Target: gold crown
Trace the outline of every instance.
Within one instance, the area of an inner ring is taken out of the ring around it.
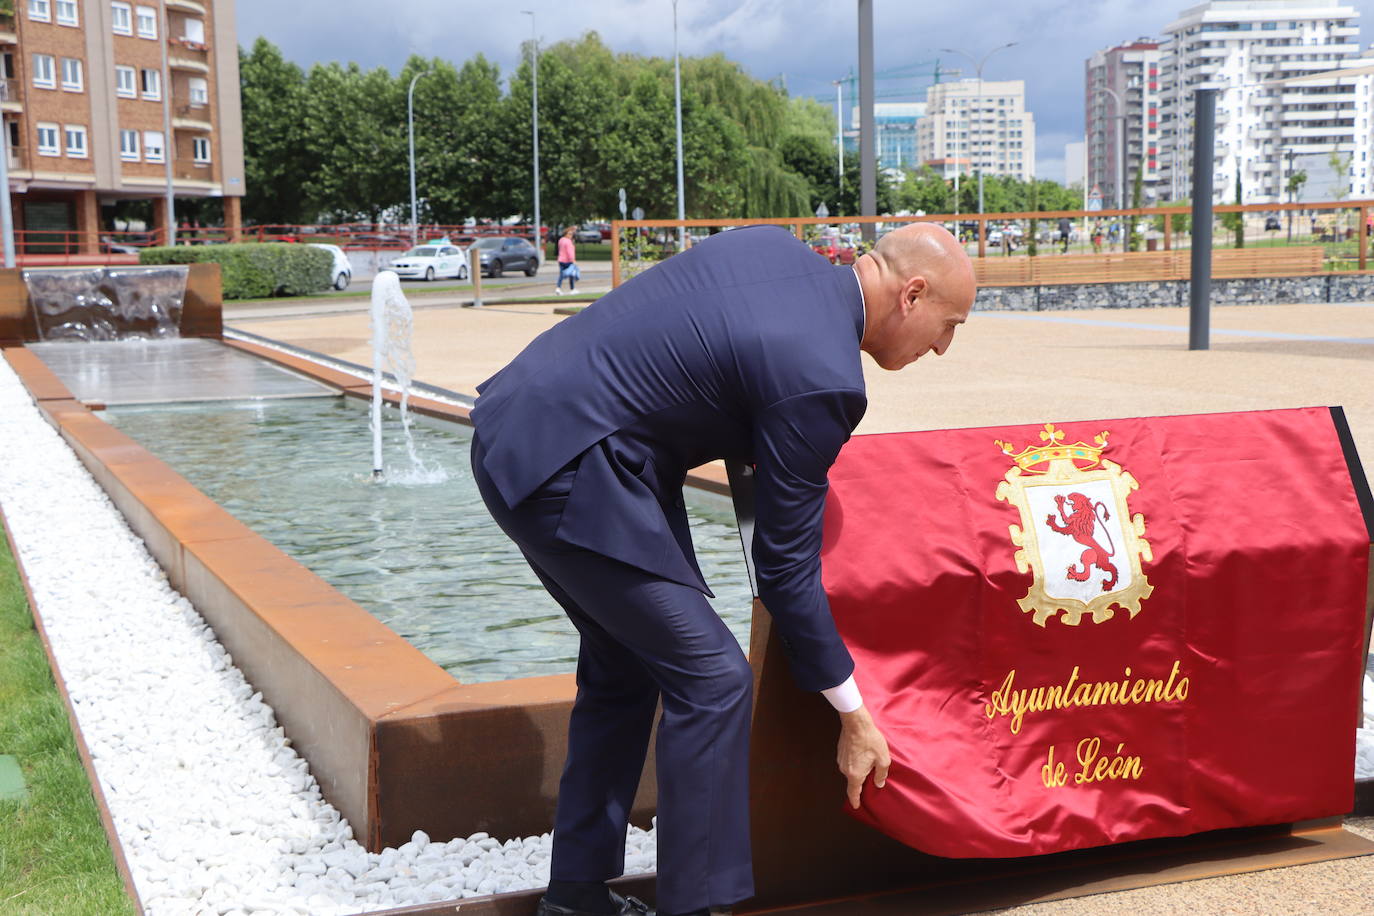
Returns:
[[[1033,474],[1048,474],[1055,462],[1069,462],[1079,470],[1088,470],[1101,463],[1101,453],[1106,449],[1108,432],[1104,431],[1094,437],[1095,446],[1081,441],[1073,444],[1064,444],[1065,432],[1048,422],[1038,436],[1044,444],[1040,446],[1028,446],[1018,454],[1010,442],[995,440],[996,444],[1025,472]]]

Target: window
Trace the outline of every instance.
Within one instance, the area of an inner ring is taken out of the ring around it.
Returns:
[[[189,101],[192,106],[204,106],[208,105],[208,84],[206,79],[202,78],[193,77],[188,79]]]
[[[157,14],[154,8],[143,6],[136,7],[137,28],[138,36],[142,38],[156,39],[158,35],[157,28]]]
[[[35,126],[37,130],[38,150],[39,155],[56,157],[60,155],[58,136],[58,125],[51,123],[39,123]]]
[[[125,2],[112,2],[112,29],[115,34],[124,35],[132,35],[132,13],[131,6]]]
[[[137,161],[139,157],[139,134],[137,130],[120,130],[120,151],[121,159],[128,161]]]
[[[188,18],[183,21],[183,39],[188,42],[199,44],[204,44],[205,40],[205,32],[203,20],[192,18]]]
[[[69,91],[79,92],[83,90],[83,68],[82,61],[77,58],[64,58],[62,60],[62,89]]]
[[[33,66],[33,83],[35,87],[53,89],[56,85],[55,80],[54,59],[51,55],[41,54],[34,54],[32,58]]]
[[[211,150],[209,138],[197,136],[193,138],[193,158],[196,163],[210,163]]]
[[[162,162],[164,158],[164,134],[159,131],[145,131],[143,135],[144,157],[148,162]]]
[[[30,19],[35,21],[46,22],[51,21],[51,17],[50,0],[28,0],[28,14]]]
[[[159,71],[152,69],[142,69],[140,73],[142,94],[145,99],[152,100],[161,100],[161,75]]]
[[[135,68],[127,66],[116,66],[115,70],[116,80],[116,94],[121,97],[130,98],[137,98],[137,73]]]
[[[79,26],[78,5],[76,0],[56,0],[56,16],[58,24],[69,26]]]
[[[87,130],[85,126],[71,125],[65,125],[66,154],[70,157],[77,158],[87,158]]]

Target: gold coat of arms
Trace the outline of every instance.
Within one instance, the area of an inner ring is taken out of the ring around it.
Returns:
[[[1018,507],[1022,524],[1009,526],[1011,541],[1018,549],[1013,556],[1019,573],[1033,572],[1033,583],[1017,604],[1041,626],[1062,610],[1062,623],[1076,626],[1087,613],[1096,624],[1114,617],[1114,607],[1124,608],[1133,619],[1153,590],[1141,566],[1153,559],[1145,534],[1144,515],[1129,513],[1128,496],[1140,486],[1133,476],[1101,454],[1107,447],[1108,431],[1095,435],[1093,443],[1066,444],[1064,431],[1048,423],[1038,436],[1043,444],[1016,451],[1010,442],[995,442],[1014,463],[996,489],[996,498]]]

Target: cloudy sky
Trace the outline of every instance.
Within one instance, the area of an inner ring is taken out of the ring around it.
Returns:
[[[520,9],[535,11],[540,42],[552,43],[596,30],[613,50],[670,57],[673,47],[672,0],[518,0],[510,3],[433,0],[237,0],[239,41],[245,46],[264,35],[303,67],[319,61],[355,61],[367,68],[381,66],[395,71],[410,53],[462,62],[480,51],[509,74],[516,64],[521,41],[530,37],[531,21]],[[973,76],[969,61],[939,50],[954,47],[979,55],[1010,41],[1018,44],[994,55],[983,68],[984,79],[1022,79],[1037,126],[1037,173],[1047,178],[1064,179],[1063,146],[1083,135],[1083,61],[1098,49],[1142,36],[1154,36],[1190,2],[1127,0],[874,0],[876,71],[907,68],[939,59],[942,68],[960,67]],[[781,78],[792,95],[817,96],[833,104],[833,81],[857,69],[857,0],[678,0],[678,42],[684,56],[721,52],[761,79]],[[878,80],[879,101],[916,100],[930,79]],[[1360,14],[1363,43],[1374,42],[1374,0],[1347,0]]]

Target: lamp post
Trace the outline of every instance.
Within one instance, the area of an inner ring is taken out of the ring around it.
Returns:
[[[533,201],[535,246],[541,263],[544,259],[544,254],[542,234],[542,223],[540,211],[539,146],[538,109],[538,42],[536,28],[536,19],[534,11],[526,10],[521,12],[531,17],[532,94],[533,168]]]
[[[686,249],[684,177],[682,117],[681,98],[680,63],[678,48],[677,0],[673,0],[674,69],[675,79],[676,152],[677,188],[677,210],[679,222],[679,251]]]
[[[975,70],[978,86],[976,101],[981,116],[982,92],[982,70],[988,59],[999,51],[1015,46],[1018,42],[1012,41],[988,51],[980,60],[968,52],[959,49],[941,48],[943,52],[962,55],[975,65]],[[984,212],[984,177],[981,157],[978,170],[978,211],[980,215]],[[956,162],[956,201],[957,199],[957,160]],[[981,148],[982,141],[980,140],[980,158],[982,154]]]
[[[1116,113],[1114,118],[1118,120],[1117,167],[1118,174],[1117,181],[1117,209],[1125,209],[1125,193],[1124,188],[1126,180],[1125,155],[1125,116],[1124,105],[1120,96],[1117,92],[1106,86],[1098,86],[1095,91],[1107,93],[1113,97]]]
[[[833,81],[836,88],[836,134],[837,156],[837,202],[842,189],[844,171],[843,156],[843,121],[842,80]]]
[[[15,249],[8,168],[9,164],[9,123],[0,116],[0,240],[3,244],[3,265],[6,269],[15,267]]]
[[[409,158],[409,174],[411,209],[411,226],[412,246],[417,244],[417,205],[413,110],[413,96],[416,82],[429,71],[422,71],[415,74],[410,82],[408,89],[408,136]]]

